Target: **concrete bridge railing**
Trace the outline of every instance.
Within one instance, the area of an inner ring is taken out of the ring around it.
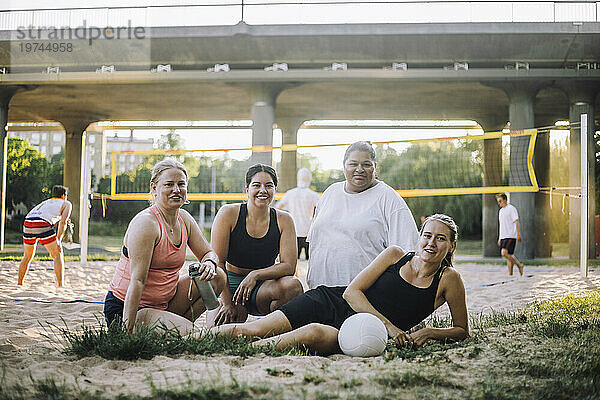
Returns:
[[[590,1],[521,1],[503,2],[446,0],[422,1],[398,1],[332,0],[301,2],[278,0],[213,0],[202,5],[158,5],[139,7],[99,7],[27,9],[17,6],[0,12],[0,30],[13,31],[30,27],[44,29],[88,27],[162,27],[234,25],[242,21],[252,25],[290,24],[392,23],[441,23],[452,22],[469,23],[494,22],[600,22],[600,2]]]

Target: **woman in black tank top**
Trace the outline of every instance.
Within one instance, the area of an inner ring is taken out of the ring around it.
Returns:
[[[452,218],[442,214],[434,214],[423,223],[416,253],[406,253],[397,246],[390,246],[380,254],[346,287],[332,287],[320,286],[292,300],[264,318],[244,324],[231,324],[211,329],[215,333],[230,333],[241,334],[249,338],[263,338],[255,344],[262,345],[272,342],[278,350],[294,344],[300,344],[314,352],[324,355],[341,352],[337,338],[340,326],[345,319],[358,312],[371,313],[383,321],[388,333],[398,346],[409,344],[419,347],[430,340],[463,340],[469,334],[464,285],[460,276],[452,267],[452,256],[456,246],[457,228]],[[423,328],[409,334],[409,330],[423,320],[444,303],[448,303],[451,313],[453,326],[449,328]]]
[[[215,218],[211,233],[211,243],[220,260],[219,266],[225,270],[228,276],[228,283],[221,295],[221,305],[217,311],[207,317],[209,326],[214,318],[214,325],[233,322],[244,322],[248,314],[265,315],[279,307],[303,292],[301,282],[294,277],[297,259],[296,236],[292,218],[288,213],[276,210],[270,206],[273,200],[277,183],[277,177],[272,167],[260,163],[249,168],[246,174],[246,191],[249,201],[245,204],[232,204],[222,207]]]

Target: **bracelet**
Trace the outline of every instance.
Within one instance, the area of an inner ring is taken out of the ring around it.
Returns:
[[[217,264],[214,260],[209,258],[209,259],[204,260],[203,262],[211,262],[214,266],[216,271],[217,265]]]

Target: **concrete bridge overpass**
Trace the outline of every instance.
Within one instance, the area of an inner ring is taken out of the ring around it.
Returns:
[[[232,26],[194,27],[145,27],[146,36],[130,40],[86,39],[58,40],[73,46],[74,52],[22,52],[22,46],[29,42],[54,43],[50,30],[41,30],[37,39],[20,38],[19,31],[0,31],[0,65],[6,73],[0,76],[2,120],[60,121],[66,129],[65,184],[70,187],[75,208],[74,218],[78,217],[84,132],[89,123],[101,120],[184,120],[253,119],[253,145],[271,145],[273,123],[283,129],[283,144],[296,144],[296,132],[302,121],[313,119],[475,119],[486,131],[501,128],[509,120],[513,130],[553,124],[558,119],[578,120],[582,112],[600,118],[595,106],[600,88],[600,23],[467,23],[288,25],[253,26],[242,23]],[[529,258],[550,256],[547,199],[537,194],[514,194],[513,201],[520,210],[525,241],[518,256]],[[497,207],[491,195],[484,196],[484,254],[496,255]],[[545,139],[536,148],[535,164],[541,186],[548,182],[549,143]],[[284,190],[295,185],[296,153],[288,150],[282,154],[282,181]],[[579,186],[578,130],[571,131],[571,186]],[[578,255],[578,203],[571,203],[571,255]],[[229,64],[229,72],[207,72],[216,64]],[[288,70],[264,71],[274,63],[287,63]],[[171,72],[150,72],[159,64],[171,64]],[[593,156],[587,165],[591,183],[595,181]],[[255,160],[269,162],[271,153],[256,153]],[[485,145],[490,155],[502,144],[498,141]],[[347,69],[331,70],[332,63],[347,63]],[[589,148],[593,149],[593,124],[589,124]],[[114,66],[114,72],[95,72],[103,66]],[[394,63],[406,63],[406,68],[391,68]],[[593,197],[588,210],[594,216]]]

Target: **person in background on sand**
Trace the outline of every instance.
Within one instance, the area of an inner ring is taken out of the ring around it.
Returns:
[[[221,306],[207,317],[208,326],[234,322],[244,322],[249,314],[264,316],[303,292],[302,284],[294,275],[296,270],[297,256],[296,235],[292,218],[288,213],[271,207],[277,184],[277,176],[273,167],[262,164],[255,164],[246,171],[246,185],[247,203],[229,204],[220,208],[213,223],[211,234],[211,243],[219,259],[219,266],[227,275],[228,282],[221,295]]]
[[[511,277],[513,274],[513,266],[517,265],[520,275],[523,276],[523,264],[518,261],[514,254],[516,243],[522,241],[519,224],[518,213],[515,207],[508,203],[507,195],[504,193],[500,193],[496,195],[496,199],[499,206],[499,236],[498,245],[501,249],[501,255],[507,260],[508,272]]]
[[[212,328],[211,333],[241,335],[254,340],[261,338],[255,345],[274,344],[279,351],[293,345],[300,345],[312,352],[323,355],[341,352],[338,342],[338,332],[344,320],[354,314],[361,312],[371,313],[383,321],[389,336],[399,347],[406,344],[420,346],[430,340],[461,340],[469,336],[468,319],[464,286],[461,276],[452,266],[452,258],[457,242],[457,227],[452,218],[442,214],[436,214],[427,218],[421,230],[415,253],[408,253],[394,244],[387,248],[356,276],[347,287],[320,286],[301,295],[263,318],[243,324],[231,324]],[[425,327],[409,334],[408,330],[416,325],[444,303],[448,303],[452,319],[452,327],[446,328]]]
[[[343,160],[345,181],[332,184],[324,192],[316,208],[315,216],[311,225],[307,239],[310,244],[310,256],[307,279],[309,288],[314,288],[320,285],[335,286],[347,286],[358,273],[369,264],[386,248],[392,245],[397,245],[405,251],[413,251],[418,241],[418,232],[414,218],[403,198],[392,187],[375,178],[376,162],[376,154],[370,142],[360,141],[354,143],[347,148]]]
[[[285,210],[289,212],[294,222],[296,232],[298,249],[298,257],[299,259],[303,248],[305,252],[305,258],[309,260],[309,245],[306,239],[313,216],[315,207],[320,199],[319,194],[309,188],[312,178],[311,172],[306,168],[300,168],[297,173],[297,187],[287,191],[282,199],[277,203],[276,208]]]
[[[154,326],[164,325],[168,328],[182,329],[191,325],[206,309],[195,285],[190,293],[191,280],[188,273],[180,275],[180,271],[185,262],[188,246],[200,263],[198,279],[210,282],[217,297],[226,284],[226,275],[217,267],[218,259],[201,232],[194,218],[185,210],[181,208],[186,202],[188,177],[185,166],[174,159],[166,158],[153,166],[150,184],[151,206],[138,213],[131,221],[124,236],[121,256],[119,260],[105,300],[104,313],[108,325],[118,320],[123,320],[127,329],[130,333],[138,323]]]
[[[24,254],[19,268],[18,277],[18,285],[23,285],[23,281],[35,254],[38,240],[47,249],[48,253],[52,256],[54,264],[54,270],[59,288],[64,284],[64,261],[61,243],[72,209],[72,204],[67,200],[68,188],[60,185],[56,185],[52,187],[51,198],[42,202],[33,208],[25,217],[23,228],[23,234]],[[56,233],[53,225],[58,221],[58,227]]]

